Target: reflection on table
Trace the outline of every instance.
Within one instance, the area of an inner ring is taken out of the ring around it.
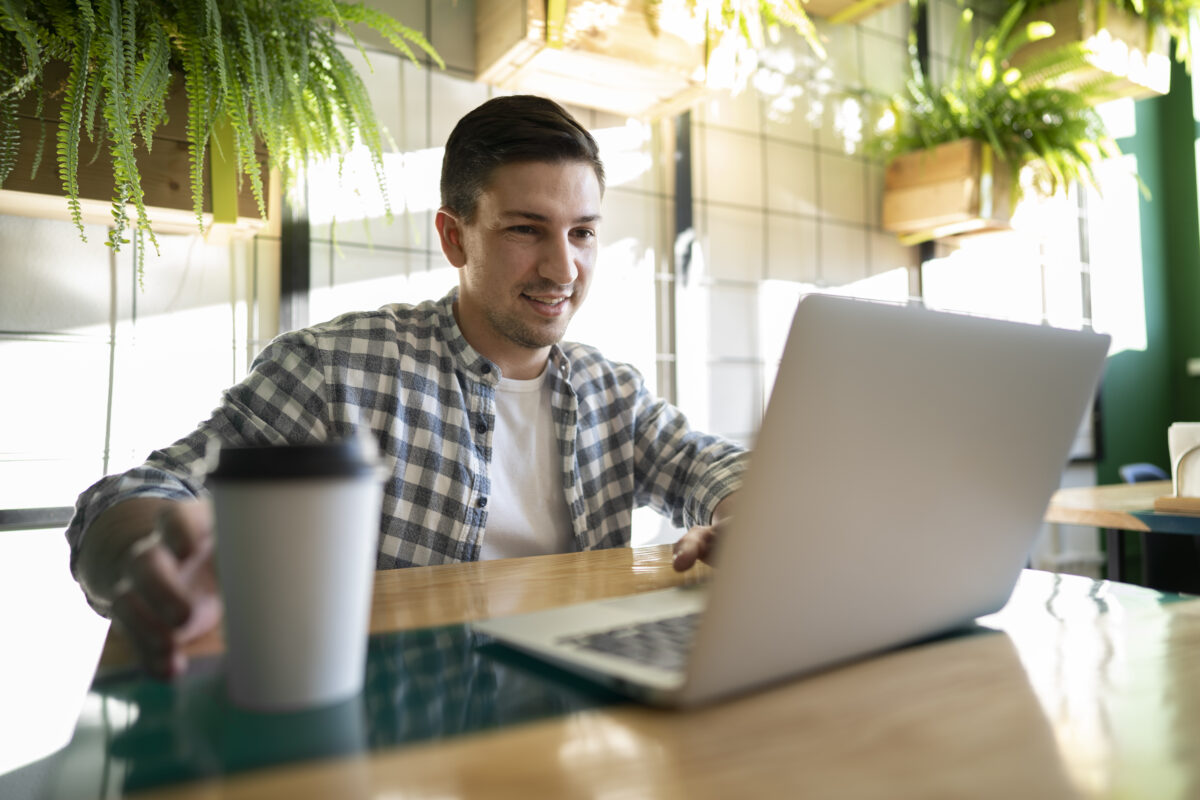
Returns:
[[[1184,798],[1200,793],[1200,601],[1131,586],[1025,571],[1008,606],[974,628],[697,711],[680,713],[641,708],[482,640],[461,623],[483,616],[652,589],[696,578],[672,573],[667,548],[646,548],[385,572],[378,574],[367,684],[362,697],[342,706],[294,715],[255,715],[229,708],[220,687],[220,638],[204,643],[190,673],[174,685],[153,684],[124,668],[120,644],[114,637],[72,744],[63,754],[53,797],[119,796],[144,790],[138,797],[651,797],[1127,797]]]

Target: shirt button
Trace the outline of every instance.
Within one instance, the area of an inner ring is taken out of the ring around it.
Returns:
[[[479,434],[483,434],[487,433],[488,429],[488,424],[484,421],[480,421],[477,425],[476,429]]]
[[[480,508],[486,508],[488,501],[488,497],[480,497],[477,502],[477,506]]]
[[[486,375],[490,373],[491,369],[490,365],[485,363],[481,367],[481,373]]]

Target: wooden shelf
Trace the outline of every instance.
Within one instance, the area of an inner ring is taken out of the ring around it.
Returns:
[[[51,100],[38,116],[33,97],[27,95],[19,108],[18,121],[20,133],[18,161],[0,191],[0,213],[70,219],[69,208],[58,172],[57,149],[59,102]],[[186,130],[187,111],[181,78],[176,78],[167,106],[169,120],[156,131],[149,151],[140,145],[135,152],[145,203],[155,230],[177,231],[184,225],[197,231],[189,180],[190,170]],[[112,224],[111,207],[114,183],[106,142],[98,146],[81,133],[78,185],[85,221]],[[248,181],[244,179],[237,200],[238,228],[262,228],[268,223],[261,218]],[[203,209],[209,223],[212,216],[212,148],[206,163]],[[44,81],[51,87],[61,83],[67,74],[62,64],[50,64],[46,69]],[[266,152],[260,149],[258,156],[266,204],[271,202]],[[37,176],[31,174],[39,142],[43,150]]]
[[[1010,223],[1012,200],[1011,176],[1008,165],[991,155],[989,148],[978,140],[964,139],[896,157],[885,170],[885,191],[883,203],[883,229],[896,233],[908,244],[968,233],[1007,229]]]
[[[1025,46],[1014,56],[1014,63],[1018,68],[1040,54],[1073,42],[1085,42],[1096,51],[1085,65],[1062,76],[1056,83],[1070,89],[1107,80],[1103,89],[1114,97],[1130,97],[1137,99],[1165,95],[1170,90],[1170,35],[1161,24],[1151,31],[1144,19],[1107,1],[1102,13],[1097,0],[1060,0],[1026,13],[1023,22],[1038,20],[1049,22],[1056,30],[1053,36]]]
[[[656,36],[649,30],[644,13],[644,0],[631,0],[626,6],[598,3],[568,5],[563,14],[561,27],[552,24],[548,30],[546,0],[478,0],[476,7],[477,49],[477,80],[513,91],[546,95],[567,102],[632,117],[651,118],[679,112],[705,94],[706,46],[701,32],[698,42],[663,30]],[[583,16],[599,9],[604,13],[589,20]]]

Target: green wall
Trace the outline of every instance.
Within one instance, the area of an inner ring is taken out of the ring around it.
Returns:
[[[1102,459],[1098,462],[1098,483],[1119,482],[1118,469],[1122,464],[1145,461],[1170,469],[1166,433],[1171,421],[1200,419],[1200,378],[1186,377],[1186,359],[1200,356],[1200,214],[1197,207],[1196,126],[1193,119],[1191,79],[1181,65],[1174,64],[1171,93],[1165,97],[1139,101],[1136,105],[1137,135],[1119,142],[1124,152],[1136,155],[1139,175],[1151,193],[1151,200],[1141,199],[1140,218],[1148,348],[1145,352],[1126,351],[1109,358],[1101,394]]]

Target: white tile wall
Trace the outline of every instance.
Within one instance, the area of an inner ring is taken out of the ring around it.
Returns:
[[[716,431],[740,438],[756,429],[761,409],[726,396],[732,381],[755,381],[760,402],[770,387],[778,354],[770,351],[767,331],[786,327],[796,299],[782,287],[819,286],[842,289],[879,274],[902,269],[884,285],[863,286],[862,292],[905,295],[915,286],[916,248],[900,246],[895,237],[879,230],[883,168],[861,153],[862,120],[850,92],[864,86],[884,93],[899,88],[906,76],[909,6],[902,1],[853,25],[818,25],[830,58],[823,64],[815,62],[805,43],[789,30],[761,61],[774,72],[737,98],[703,103],[692,117],[696,231],[703,253],[704,271],[680,291],[679,330],[704,329],[711,334],[703,354],[681,346],[681,373],[709,375],[707,382],[690,378],[682,383],[680,402],[705,408]],[[792,114],[780,113],[780,97],[790,98]],[[756,166],[762,169],[762,184],[757,186],[749,174]],[[753,292],[766,280],[784,282]],[[947,3],[950,14],[957,14],[952,0],[932,0]],[[753,200],[754,188],[762,189],[762,202]],[[758,125],[749,108],[759,104]],[[704,303],[688,299],[689,294],[703,295]],[[782,319],[763,321],[763,314]],[[745,393],[748,383],[734,388]],[[788,302],[773,302],[788,294]]]
[[[368,94],[378,122],[390,132],[398,132],[402,130],[402,107],[397,100],[397,94],[401,85],[401,57],[388,52],[361,52],[352,48],[343,48],[343,53],[351,64],[355,66]]]
[[[104,246],[106,231],[105,226],[89,225],[85,227],[88,243],[82,242],[76,228],[68,223],[26,217],[0,216],[0,251],[4,263],[0,273],[0,331],[63,331],[107,335],[110,312],[110,249]]]
[[[220,391],[244,371],[254,323],[250,318],[256,268],[254,241],[207,241],[198,234],[158,234],[158,253],[148,252],[140,287],[129,248],[114,255],[104,245],[104,228],[88,229],[89,243],[81,243],[74,227],[66,222],[0,216],[0,250],[9,256],[0,276],[6,305],[0,323],[0,366],[6,375],[22,376],[21,387],[0,394],[0,508],[70,505],[78,492],[103,475],[138,463],[155,447],[165,445],[191,430],[215,406]]]
[[[764,159],[767,165],[766,197],[767,207],[770,211],[813,216],[818,216],[821,212],[818,194],[818,154],[813,148],[780,141],[768,140],[765,144]]]
[[[882,228],[882,211],[884,187],[884,176],[885,170],[882,163],[874,162],[864,162],[866,195],[866,222],[868,227],[877,230]],[[911,256],[910,263],[915,266],[916,248],[906,248]]]
[[[763,132],[773,140],[779,140],[792,144],[813,144],[816,140],[816,131],[809,114],[811,94],[805,93],[792,98],[792,110],[786,111],[772,108],[770,102],[766,102],[767,108],[764,112]]]
[[[429,75],[429,102],[427,106],[427,114],[429,121],[429,141],[431,146],[441,147],[457,122],[465,113],[479,105],[495,93],[490,87],[463,79],[455,75],[432,70]]]
[[[410,28],[420,31],[427,30],[426,0],[372,0],[371,6],[393,17]],[[389,53],[394,51],[391,45],[381,36],[368,28],[355,27],[354,32],[360,43],[365,48]]]
[[[580,109],[577,118],[593,133],[603,155],[606,177],[606,192],[618,189],[639,191],[645,194],[660,196],[673,190],[673,176],[664,161],[662,152],[667,136],[672,133],[667,125],[630,120],[603,113]],[[660,236],[666,231],[656,231]],[[673,140],[669,143],[673,149]]]
[[[763,205],[763,180],[764,158],[761,138],[741,132],[707,126],[702,147],[699,152],[693,151],[694,160],[702,162],[704,179],[699,199],[730,205],[759,208]]]
[[[957,6],[954,0],[927,0],[927,12],[929,24],[929,43],[931,54],[945,58],[951,55],[962,15],[962,9]]]
[[[903,91],[908,76],[909,56],[906,51],[895,46],[896,37],[864,29],[860,34],[862,45],[863,79],[865,84],[881,92],[893,93]]]
[[[446,64],[448,69],[456,70],[467,75],[473,75],[475,68],[475,0],[428,0],[428,6],[431,17],[427,36]]]
[[[600,346],[608,357],[636,365],[650,386],[656,386],[655,362],[656,354],[654,273],[664,257],[661,232],[662,221],[670,211],[664,198],[649,193],[618,187],[607,191],[602,208],[603,219],[599,229],[600,253],[586,302],[571,324],[568,338]]]
[[[754,92],[744,91],[735,95],[728,92],[715,93],[696,104],[694,114],[697,122],[706,126],[730,129],[750,134],[759,134],[762,128],[761,106]]]
[[[393,130],[393,137],[399,152],[406,153],[430,147],[429,120],[425,112],[428,102],[431,79],[431,68],[419,66],[403,61],[400,66],[401,80],[398,87],[401,118],[398,129]]]
[[[601,211],[602,218],[598,228],[598,237],[602,252],[597,274],[600,280],[604,280],[604,273],[610,270],[610,261],[622,265],[637,264],[646,269],[653,269],[658,260],[663,240],[660,228],[662,219],[667,211],[661,197],[642,191],[618,186],[608,188],[602,202]]]
[[[425,269],[416,269],[410,274],[408,294],[406,298],[400,298],[404,302],[410,302],[430,298],[439,298],[445,295],[453,286],[457,285],[457,270],[445,263],[427,264]]]
[[[758,329],[757,319],[759,310],[757,284],[744,285],[714,285],[708,292],[709,307],[708,311],[711,321],[709,354],[715,360],[757,359],[760,355],[757,333]]]
[[[841,84],[851,86],[862,85],[862,78],[859,29],[857,25],[831,24],[824,21],[816,21],[817,28],[828,56],[827,65]]]
[[[403,250],[365,247],[360,245],[344,244],[336,249],[314,243],[312,253],[314,267],[319,256],[323,260],[322,281],[317,284],[315,271],[310,304],[310,317],[314,322],[330,319],[345,312],[374,309],[389,303],[415,300],[410,290],[409,275],[416,270],[425,271],[424,255]]]
[[[280,240],[260,235],[255,240],[253,258],[253,278],[249,312],[254,320],[248,332],[247,351],[251,359],[273,338],[279,329],[280,265],[282,257]]]
[[[841,222],[865,225],[867,213],[864,195],[865,191],[865,171],[862,159],[831,152],[821,152],[818,158],[818,170],[820,186],[820,211],[824,218]]]
[[[903,39],[908,35],[910,20],[910,4],[904,0],[900,0],[863,19],[860,23],[862,30],[889,35],[889,37]]]
[[[895,235],[880,231],[871,231],[868,236],[869,262],[869,272],[873,275],[900,269],[911,271],[914,281],[917,273],[918,260],[915,248],[902,245]],[[917,295],[915,286],[910,294]]]
[[[866,253],[867,233],[862,227],[848,225],[837,222],[820,223],[819,232],[819,253],[822,281],[829,286],[838,286],[866,278],[869,274]]]
[[[772,214],[767,217],[768,234],[766,278],[773,280],[814,283],[819,279],[820,273],[817,246],[817,222],[811,218]]]
[[[709,424],[712,430],[719,431],[731,438],[743,442],[750,438],[757,429],[762,413],[762,374],[760,365],[753,363],[727,363],[720,362],[712,364],[709,386]]]
[[[147,261],[145,287],[134,292],[131,287],[122,293],[131,299],[130,313],[121,317],[113,372],[110,469],[114,472],[142,462],[152,449],[163,446],[186,434],[210,414],[219,401],[221,390],[238,379],[245,367],[243,351],[248,330],[246,322],[250,288],[239,264],[250,259],[253,241],[236,241],[223,244],[206,243],[200,235],[160,235],[160,257]]]
[[[763,275],[764,216],[760,211],[726,207],[715,204],[706,204],[701,211],[702,215],[700,240],[703,254],[703,275],[711,279],[742,281],[758,281]]]

